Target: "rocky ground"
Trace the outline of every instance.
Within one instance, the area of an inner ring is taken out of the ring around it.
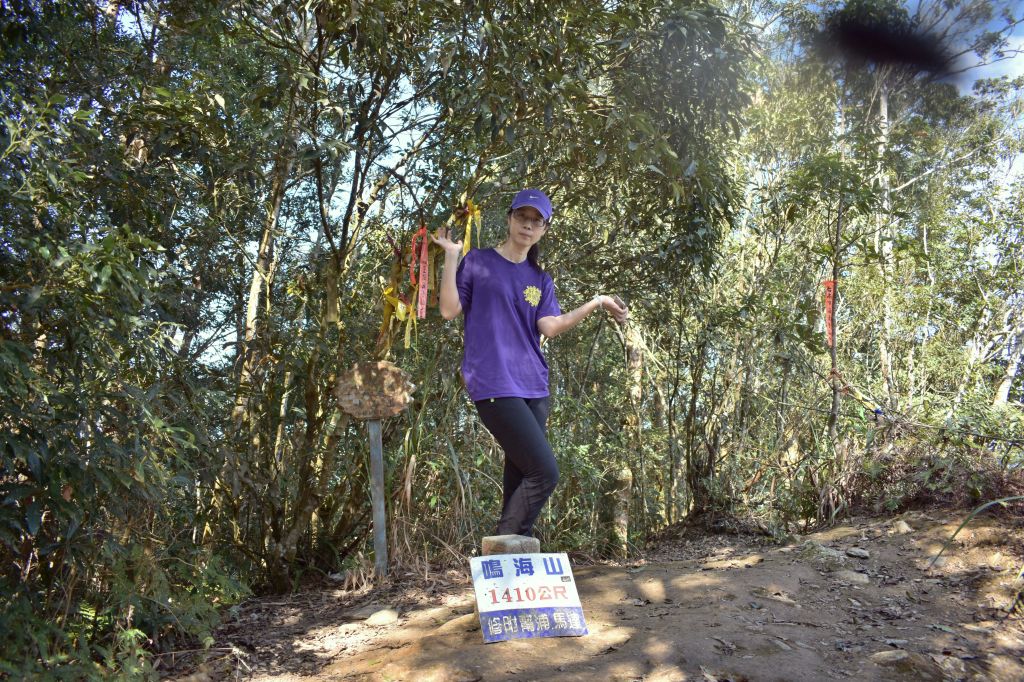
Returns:
[[[576,565],[574,571],[590,634],[579,638],[552,638],[483,644],[467,572],[396,576],[390,587],[356,592],[332,589],[250,601],[232,610],[203,666],[175,679],[196,682],[227,678],[281,682],[321,680],[644,680],[720,682],[748,680],[1024,680],[1024,630],[1016,605],[1024,556],[1024,519],[983,517],[972,522],[932,567],[928,564],[966,516],[966,512],[911,512],[888,520],[861,518],[778,546],[753,536],[687,534],[661,539],[640,562],[627,565]]]

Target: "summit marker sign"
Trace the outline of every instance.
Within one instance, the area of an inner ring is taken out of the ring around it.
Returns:
[[[565,553],[541,553],[537,554],[497,554],[471,558],[471,570],[483,636],[486,643],[522,638],[572,636],[587,635],[588,631],[568,557]]]

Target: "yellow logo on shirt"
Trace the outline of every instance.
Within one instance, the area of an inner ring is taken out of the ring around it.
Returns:
[[[540,301],[541,295],[541,291],[536,287],[531,285],[524,289],[523,294],[526,301],[530,303],[532,307],[537,307]]]

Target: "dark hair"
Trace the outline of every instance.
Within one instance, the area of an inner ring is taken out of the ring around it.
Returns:
[[[528,251],[527,258],[528,262],[536,269],[543,272],[543,268],[539,265],[539,254],[540,250],[538,244],[533,244]]]

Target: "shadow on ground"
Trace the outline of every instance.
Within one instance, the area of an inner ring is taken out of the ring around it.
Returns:
[[[221,630],[217,639],[225,650],[234,647],[234,666],[220,673],[264,682],[310,680],[583,680],[816,681],[826,679],[883,680],[1024,680],[1024,632],[1012,606],[1019,587],[1015,577],[1024,560],[1024,528],[1019,521],[977,520],[935,566],[927,565],[966,514],[914,512],[892,520],[861,519],[781,546],[764,546],[735,536],[685,537],[657,546],[640,566],[576,566],[575,574],[590,634],[579,638],[551,638],[483,644],[467,576],[441,576],[428,586],[421,580],[388,595],[367,594],[357,607],[350,593],[328,591],[249,603]]]

